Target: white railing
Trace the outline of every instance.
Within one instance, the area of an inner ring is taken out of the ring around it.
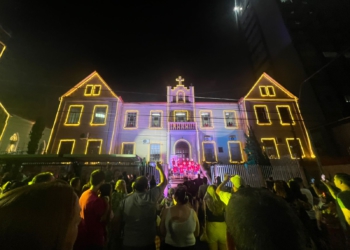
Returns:
[[[196,123],[194,122],[169,122],[169,130],[195,130],[196,128]]]
[[[220,176],[222,181],[225,174],[236,175],[240,175],[246,185],[249,185],[253,187],[261,187],[265,186],[265,182],[270,176],[275,180],[283,180],[287,182],[291,179],[295,177],[301,177],[305,183],[305,175],[299,165],[297,161],[293,161],[288,165],[270,166],[248,165],[216,165],[211,167],[211,177],[213,181],[216,176]],[[228,184],[231,185],[231,183]]]

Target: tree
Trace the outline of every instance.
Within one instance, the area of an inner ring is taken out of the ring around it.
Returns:
[[[28,148],[27,153],[30,154],[34,154],[36,153],[38,148],[39,142],[43,134],[43,132],[45,128],[45,123],[43,118],[42,117],[38,117],[40,118],[37,118],[33,126],[29,135],[30,136],[30,140],[28,143]]]
[[[268,157],[265,152],[264,153],[259,142],[257,139],[253,130],[249,125],[248,128],[249,135],[245,134],[246,142],[246,144],[244,150],[248,157],[246,164],[250,165],[271,166],[271,163]]]

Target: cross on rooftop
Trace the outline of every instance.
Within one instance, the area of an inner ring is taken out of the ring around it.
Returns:
[[[182,85],[182,82],[186,80],[184,79],[180,76],[175,80],[177,81],[179,85]]]

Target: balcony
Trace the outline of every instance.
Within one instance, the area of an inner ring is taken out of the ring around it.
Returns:
[[[194,122],[169,122],[169,130],[196,130],[196,123]]]

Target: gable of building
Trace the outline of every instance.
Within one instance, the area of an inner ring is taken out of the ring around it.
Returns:
[[[105,98],[111,97],[112,98],[118,98],[118,97],[112,90],[108,85],[96,71],[95,71],[68,91],[63,95],[60,97],[66,97],[87,98],[94,98],[98,97]]]
[[[2,104],[0,102],[0,142],[2,138],[5,130],[7,126],[9,117],[10,117],[10,115]]]
[[[295,100],[299,99],[286,89],[280,84],[267,74],[263,73],[244,98],[246,100],[283,100],[281,99],[290,100]]]

